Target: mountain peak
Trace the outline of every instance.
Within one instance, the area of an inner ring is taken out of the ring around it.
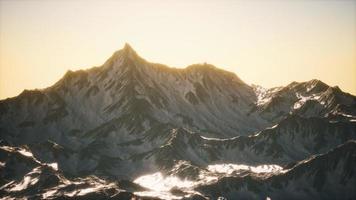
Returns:
[[[129,43],[125,43],[124,48],[122,50],[126,52],[136,52],[134,50]]]
[[[124,47],[121,49],[117,51],[106,61],[104,65],[111,66],[119,60],[124,59],[139,60],[143,60],[136,52],[131,46],[130,44],[126,43],[125,43]]]
[[[134,57],[138,57],[138,55],[134,49],[132,48],[130,44],[126,43],[125,43],[124,47],[120,50],[118,51],[121,52],[123,54],[125,55],[123,56],[128,56],[133,58]]]

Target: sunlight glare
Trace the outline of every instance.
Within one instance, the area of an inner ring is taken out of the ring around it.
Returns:
[[[194,182],[186,180],[182,180],[179,178],[175,176],[163,176],[161,172],[157,172],[157,173],[141,176],[134,180],[134,183],[136,183],[142,186],[155,191],[168,191],[172,189],[173,187],[184,188],[188,188],[193,186]]]

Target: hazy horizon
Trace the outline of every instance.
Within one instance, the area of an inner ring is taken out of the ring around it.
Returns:
[[[257,84],[267,88],[278,86],[284,86],[293,81],[303,82],[313,79],[319,79],[332,86],[338,85],[343,91],[356,95],[356,1],[196,1],[192,2],[156,1],[145,2],[133,1],[59,1],[14,1],[0,0],[0,99],[18,95],[25,89],[44,88],[52,85],[62,77],[67,70],[85,69],[103,64],[115,51],[122,48],[127,41],[142,57],[151,62],[161,63],[173,67],[185,67],[192,64],[206,62],[235,73],[248,84]]]

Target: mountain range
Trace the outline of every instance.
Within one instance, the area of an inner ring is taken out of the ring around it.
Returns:
[[[25,90],[18,96],[0,101],[0,197],[12,199],[356,199],[356,97],[343,91],[338,86],[332,87],[316,79],[305,82],[293,82],[286,86],[267,89],[260,86],[246,84],[235,74],[206,63],[191,65],[185,68],[171,68],[165,65],[149,62],[139,56],[127,43],[122,50],[116,52],[101,66],[85,70],[69,71],[55,84],[45,89]]]

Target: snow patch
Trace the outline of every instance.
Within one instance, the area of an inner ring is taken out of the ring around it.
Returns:
[[[229,174],[238,173],[242,171],[248,171],[259,174],[260,173],[270,173],[279,172],[283,169],[281,166],[277,165],[262,165],[254,166],[238,164],[217,164],[213,165],[208,165],[207,169],[212,172],[217,173],[222,173]]]
[[[141,176],[134,180],[134,183],[136,183],[142,186],[150,189],[154,191],[168,191],[172,189],[174,187],[185,188],[189,188],[193,186],[194,182],[187,180],[183,180],[178,177],[169,175],[170,176],[163,176],[162,173],[158,172],[157,173]]]
[[[314,94],[310,96],[304,96],[298,93],[296,93],[297,98],[299,99],[298,101],[294,103],[293,108],[294,110],[298,109],[304,105],[308,100],[319,100],[321,96],[317,95]],[[323,105],[325,103],[321,102],[319,102]]]
[[[49,163],[51,164],[47,164],[47,165],[56,171],[58,171],[58,163]]]

